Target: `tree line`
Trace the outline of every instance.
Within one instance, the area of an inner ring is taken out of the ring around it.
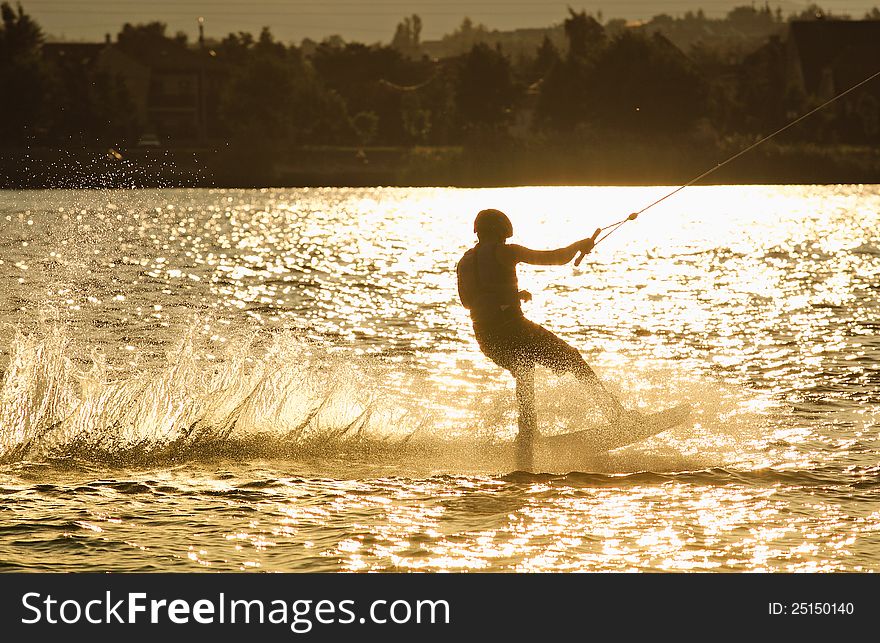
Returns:
[[[268,27],[256,35],[240,32],[200,45],[223,70],[223,86],[216,97],[217,138],[256,153],[277,153],[302,145],[367,146],[453,146],[518,141],[596,142],[633,141],[661,145],[674,138],[709,140],[733,136],[753,136],[776,129],[816,103],[814,97],[805,95],[787,77],[784,39],[775,32],[746,52],[700,40],[682,52],[658,26],[666,22],[696,24],[707,21],[702,12],[688,13],[682,20],[660,15],[647,24],[656,28],[629,29],[614,21],[569,9],[561,24],[562,42],[548,34],[531,53],[514,55],[477,37],[464,52],[444,58],[429,58],[420,48],[421,21],[417,15],[403,19],[389,45],[346,42],[338,37],[292,45],[279,42]],[[121,79],[76,61],[48,60],[42,53],[45,37],[41,28],[21,7],[2,2],[0,35],[0,139],[3,146],[69,145],[126,147],[149,125],[137,122],[130,95]],[[146,61],[164,52],[193,52],[196,48],[184,34],[169,35],[163,22],[124,26],[112,45]],[[790,140],[812,142],[862,142],[831,117],[786,133]],[[786,20],[767,6],[734,8],[727,17],[734,24],[782,25]],[[798,19],[823,15],[817,7],[810,7]],[[865,18],[880,19],[877,9]]]

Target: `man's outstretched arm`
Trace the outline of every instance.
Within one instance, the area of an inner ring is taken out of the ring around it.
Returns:
[[[504,247],[512,261],[538,265],[563,265],[568,263],[579,253],[588,254],[595,246],[594,237],[581,240],[570,245],[552,250],[536,250],[513,244]]]

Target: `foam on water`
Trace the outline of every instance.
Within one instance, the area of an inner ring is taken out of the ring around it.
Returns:
[[[512,442],[516,432],[516,413],[511,390],[448,391],[408,367],[331,350],[291,332],[251,333],[230,342],[225,356],[208,352],[199,334],[191,328],[161,362],[125,373],[109,368],[98,349],[92,350],[88,361],[80,360],[62,326],[51,324],[28,333],[16,329],[9,350],[9,360],[0,388],[0,463],[82,461],[117,466],[142,465],[229,456],[241,459],[308,457],[352,458],[433,471],[505,472],[514,469]],[[738,457],[760,423],[755,401],[734,388],[676,377],[672,368],[628,369],[624,380],[619,372],[614,387],[630,391],[624,399],[628,406],[649,412],[687,400],[694,402],[693,422],[639,444],[609,453],[574,453],[562,461],[538,461],[544,471],[584,470],[622,472],[642,470],[680,471],[723,465]],[[545,435],[596,428],[605,423],[592,404],[591,393],[570,378],[556,378],[541,370],[538,379],[538,412]]]
[[[322,446],[364,435],[386,440],[376,429],[392,426],[392,422],[376,420],[388,414],[369,387],[360,387],[362,365],[344,363],[330,353],[317,351],[299,339],[281,333],[259,347],[255,336],[238,342],[223,359],[208,360],[198,350],[194,333],[184,338],[161,366],[121,377],[112,375],[96,355],[87,369],[76,368],[69,352],[69,341],[60,328],[28,335],[17,333],[11,346],[9,363],[0,392],[0,442],[3,460],[76,457],[117,462],[191,457],[210,452],[243,449],[266,454],[284,446],[286,450],[307,448],[317,442]],[[412,432],[402,417],[393,426]]]

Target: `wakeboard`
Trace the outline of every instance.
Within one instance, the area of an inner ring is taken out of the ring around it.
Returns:
[[[584,453],[601,453],[639,442],[659,433],[682,424],[691,416],[691,406],[686,403],[655,413],[629,415],[619,422],[577,432],[541,437],[537,443],[537,448],[542,455]]]

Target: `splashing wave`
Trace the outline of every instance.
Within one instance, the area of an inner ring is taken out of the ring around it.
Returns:
[[[263,347],[254,335],[242,341],[222,360],[206,359],[192,334],[183,339],[160,366],[122,376],[114,375],[97,353],[86,370],[76,367],[68,339],[58,327],[34,334],[16,333],[9,349],[10,358],[0,388],[0,462],[76,458],[122,464],[213,455],[287,456],[293,454],[344,450],[345,445],[357,442],[359,447],[388,448],[404,443],[426,419],[416,419],[400,400],[388,405],[372,382],[376,381],[375,365],[349,361],[286,334],[277,335]]]
[[[359,358],[306,341],[293,333],[251,334],[229,343],[231,348],[219,358],[203,346],[196,331],[188,332],[169,353],[151,367],[111,368],[97,350],[82,361],[60,325],[27,334],[17,330],[9,347],[9,360],[0,387],[0,464],[51,462],[88,462],[114,466],[136,466],[214,458],[333,458],[341,461],[368,460],[394,466],[396,472],[417,470],[505,472],[514,469],[515,410],[510,390],[483,390],[469,395],[437,389],[410,368]],[[723,391],[714,383],[673,380],[666,372],[630,371],[616,383],[628,392],[627,405],[653,411],[688,399],[694,403],[694,422],[627,448],[606,453],[567,453],[537,458],[541,470],[613,472],[692,470],[755,459],[749,440],[754,437],[757,415],[737,389]],[[547,435],[603,427],[602,417],[591,411],[590,393],[570,378],[539,380],[538,410],[543,433]]]

